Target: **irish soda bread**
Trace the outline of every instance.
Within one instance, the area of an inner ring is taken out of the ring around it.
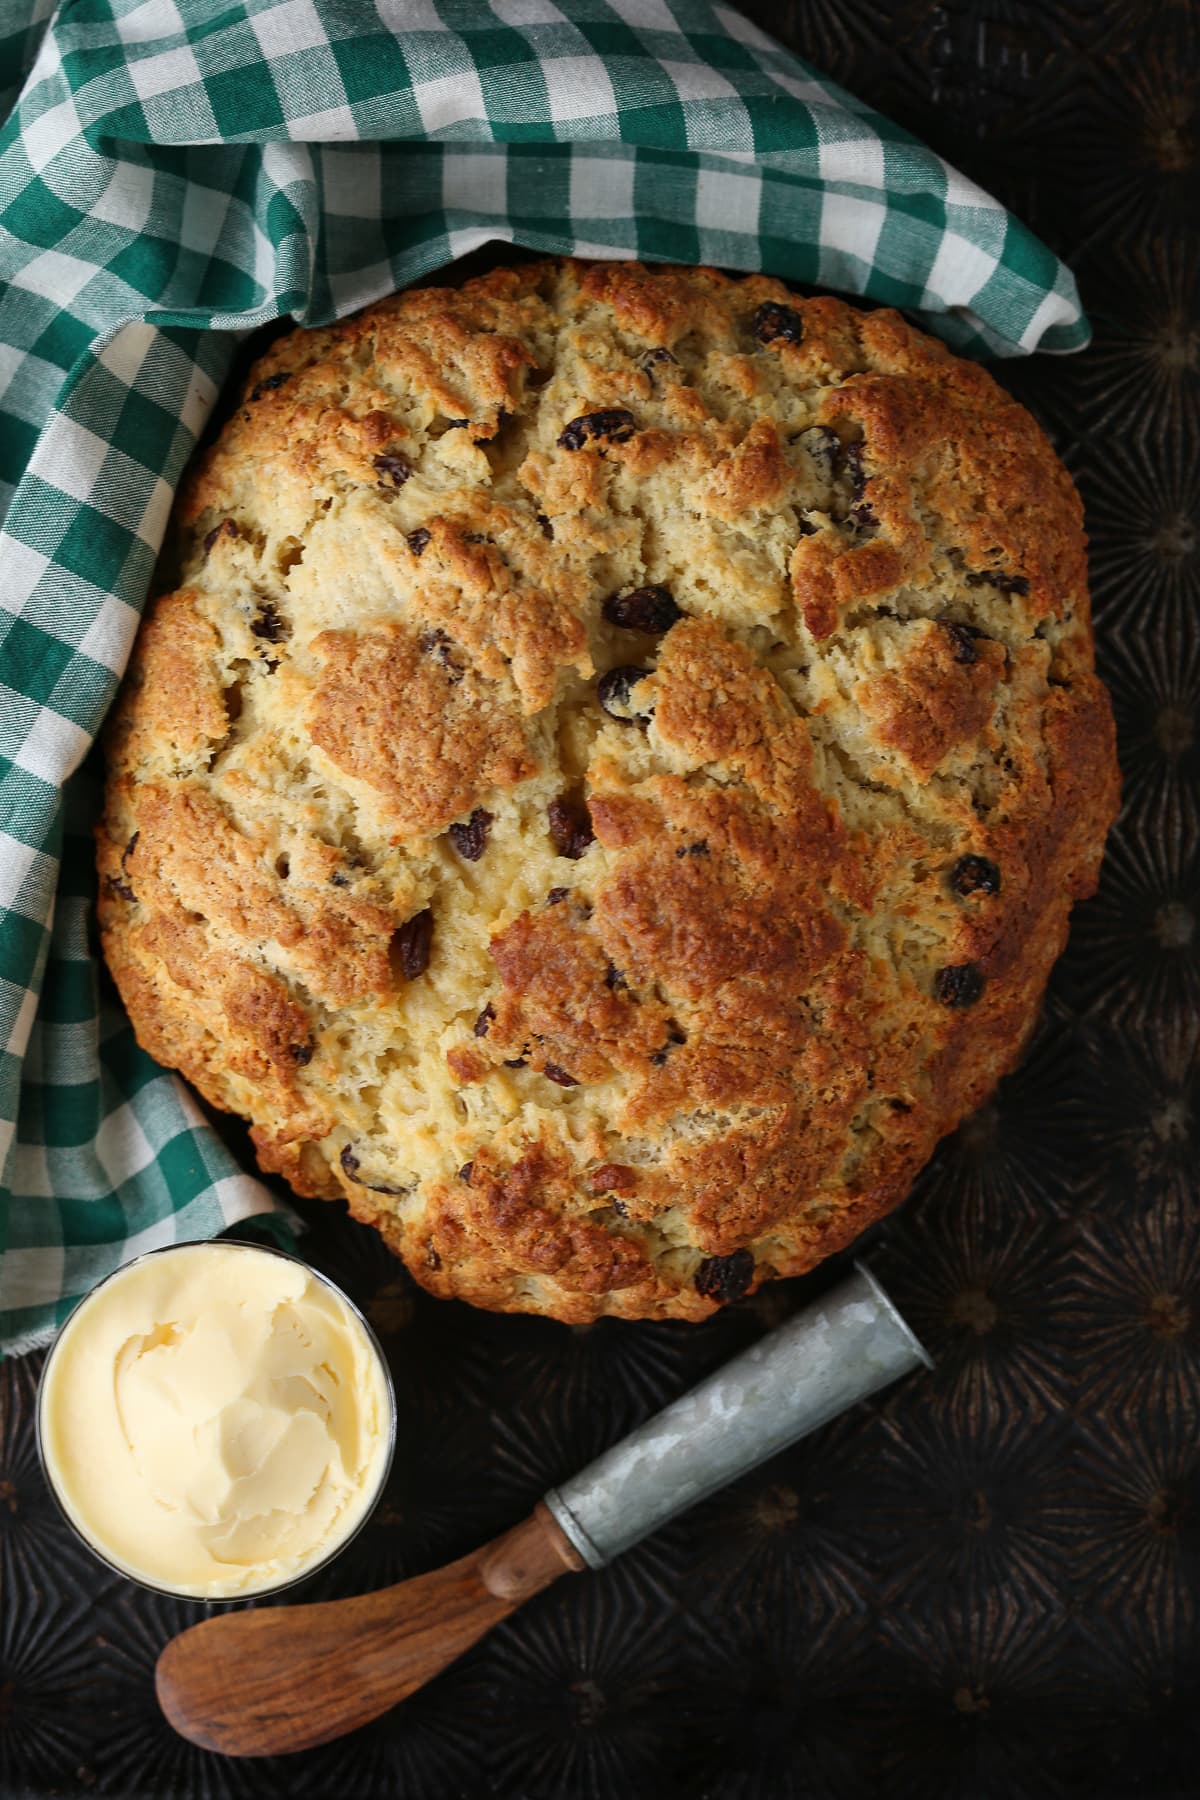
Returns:
[[[960,361],[898,317],[703,270],[546,262],[401,295],[331,328],[294,332],[273,346],[179,499],[171,587],[150,608],[109,737],[110,780],[99,846],[104,950],[142,1043],[219,1105],[249,1117],[261,1163],[306,1196],[346,1196],[434,1293],[581,1322],[603,1315],[700,1318],[769,1277],[807,1270],[898,1201],[937,1142],[1020,1055],[1075,899],[1092,891],[1117,789],[1109,704],[1093,672],[1080,502],[1034,421],[978,367]]]

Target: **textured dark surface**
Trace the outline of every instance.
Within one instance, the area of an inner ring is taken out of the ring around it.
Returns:
[[[745,10],[994,190],[1077,267],[1097,341],[1084,356],[1004,366],[1000,376],[1040,415],[1079,481],[1089,513],[1100,668],[1114,689],[1127,798],[1097,899],[1080,910],[1029,1058],[992,1103],[945,1144],[909,1202],[867,1245],[873,1265],[936,1355],[938,1368],[834,1425],[704,1506],[603,1574],[565,1580],[403,1709],[343,1744],[277,1765],[230,1765],[176,1741],[155,1712],[150,1671],[164,1640],[198,1614],[105,1575],[58,1523],[36,1467],[31,1413],[36,1361],[0,1368],[0,1794],[289,1795],[446,1800],[454,1796],[845,1800],[884,1792],[903,1800],[1200,1795],[1200,787],[1200,191],[1197,186],[1200,5],[1194,0],[956,0],[943,6],[875,0],[754,0]],[[350,1592],[434,1566],[516,1521],[542,1491],[837,1275],[836,1269],[769,1291],[703,1327],[603,1323],[587,1330],[477,1314],[422,1297],[370,1233],[320,1209],[306,1250],[367,1305],[391,1357],[401,1406],[400,1449],[385,1505],[344,1558],[297,1597]]]

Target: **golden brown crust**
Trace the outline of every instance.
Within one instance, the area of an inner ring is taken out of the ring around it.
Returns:
[[[855,697],[873,728],[868,732],[873,744],[897,752],[915,776],[931,774],[955,747],[969,743],[985,730],[994,712],[997,686],[1006,673],[1008,658],[1004,645],[992,642],[981,645],[953,636],[933,621],[921,621],[905,635],[912,640],[890,670],[859,683]]]
[[[323,631],[310,646],[323,668],[307,713],[310,738],[342,775],[367,784],[398,840],[440,831],[496,789],[510,787],[536,772],[517,716],[490,684],[456,666],[446,639],[431,632],[421,638],[392,623],[363,632]]]
[[[699,1318],[762,1279],[810,1268],[898,1201],[933,1146],[1020,1055],[1074,900],[1092,891],[1117,792],[1110,709],[1093,668],[1080,502],[1036,424],[991,379],[891,314],[696,269],[542,263],[398,296],[342,324],[281,339],[253,372],[240,406],[181,494],[176,516],[182,584],[150,609],[109,734],[110,786],[98,838],[104,947],[142,1042],[219,1104],[248,1115],[261,1162],[306,1195],[345,1195],[435,1293],[582,1322],[603,1315]]]
[[[147,759],[182,758],[207,753],[226,737],[230,724],[223,687],[217,672],[218,632],[196,610],[196,592],[185,588],[160,596],[151,605],[139,631],[137,652],[107,730],[110,767],[143,767]]]

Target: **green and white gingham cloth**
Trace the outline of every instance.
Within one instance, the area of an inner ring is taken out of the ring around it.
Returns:
[[[95,1281],[141,1249],[211,1234],[274,1205],[265,1187],[241,1170],[187,1089],[139,1049],[95,958],[91,837],[100,784],[93,743],[128,656],[175,488],[243,334],[284,314],[313,325],[344,315],[494,239],[555,253],[713,263],[843,290],[913,310],[961,351],[1002,354],[1081,348],[1089,337],[1071,274],[1007,212],[928,150],[777,45],[729,6],[690,0],[68,0],[0,0],[0,658],[0,1345],[13,1352],[42,1342]]]

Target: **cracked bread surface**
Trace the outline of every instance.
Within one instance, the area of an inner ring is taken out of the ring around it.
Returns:
[[[1092,892],[1118,792],[1110,707],[1093,669],[1081,508],[1070,479],[1031,417],[990,379],[891,313],[796,296],[774,279],[625,263],[540,262],[400,295],[330,328],[292,332],[256,364],[238,407],[179,495],[173,585],[149,609],[108,735],[109,783],[99,842],[101,940],[141,1043],[218,1105],[248,1117],[261,1163],[306,1196],[345,1197],[435,1294],[582,1323],[600,1316],[702,1318],[767,1278],[806,1271],[899,1201],[935,1145],[1019,1058],[1075,900]]]

